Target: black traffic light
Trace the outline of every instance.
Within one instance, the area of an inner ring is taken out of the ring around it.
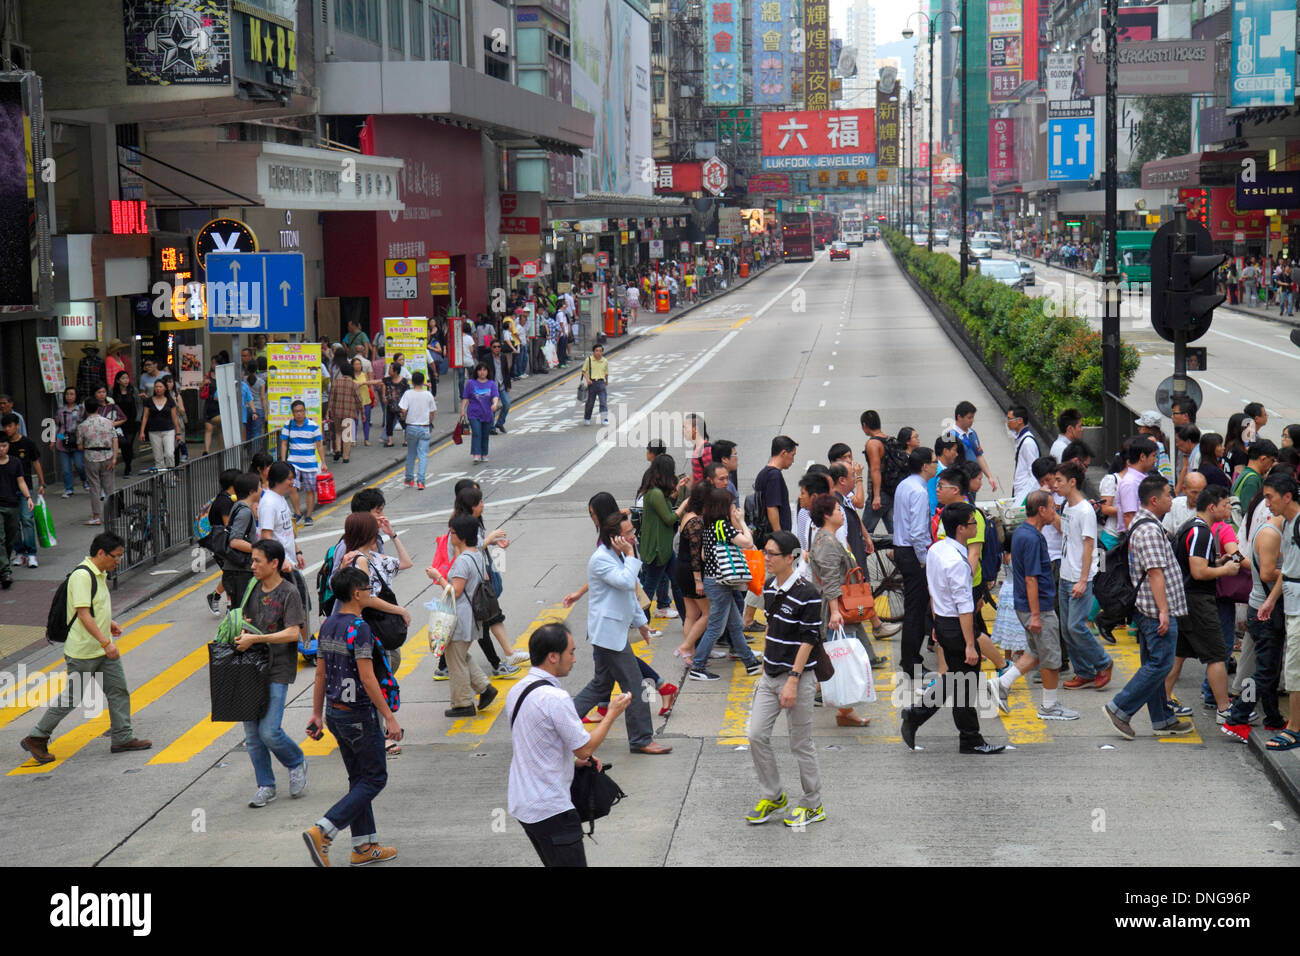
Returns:
[[[1212,254],[1213,243],[1207,228],[1188,220],[1183,252],[1174,252],[1178,231],[1177,222],[1168,222],[1160,227],[1153,238],[1150,259],[1151,266],[1152,322],[1154,330],[1167,341],[1174,342],[1176,330],[1185,332],[1185,342],[1192,342],[1206,333],[1210,326],[1214,309],[1225,300],[1215,293],[1215,270],[1227,260],[1228,256]]]
[[[1290,334],[1290,341],[1298,347],[1300,347],[1300,329],[1294,329]]]
[[[1169,279],[1167,320],[1172,328],[1191,330],[1203,326],[1208,328],[1215,308],[1224,302],[1226,297],[1216,292],[1215,272],[1230,258],[1223,254],[1199,254],[1192,252],[1173,252]]]

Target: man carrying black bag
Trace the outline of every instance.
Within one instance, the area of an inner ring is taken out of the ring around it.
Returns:
[[[603,767],[594,754],[613,725],[632,700],[626,692],[612,699],[605,714],[590,733],[584,728],[569,694],[560,686],[559,679],[569,674],[575,662],[575,644],[566,626],[557,623],[540,626],[530,637],[529,648],[532,669],[508,694],[505,711],[510,716],[513,750],[508,783],[508,810],[522,825],[545,867],[586,867],[581,818],[570,797],[575,767],[594,764],[598,772]]]
[[[243,606],[244,619],[258,632],[245,631],[234,642],[241,653],[258,643],[270,644],[270,689],[268,705],[260,720],[243,722],[246,748],[254,768],[257,788],[248,806],[260,809],[276,798],[276,782],[271,757],[272,753],[289,771],[291,798],[301,797],[306,787],[307,763],[301,748],[283,731],[281,724],[289,685],[294,681],[297,671],[297,645],[301,626],[307,621],[296,585],[282,576],[285,559],[284,547],[275,539],[263,539],[252,544],[251,571],[257,583]]]

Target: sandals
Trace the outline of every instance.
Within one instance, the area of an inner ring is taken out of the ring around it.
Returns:
[[[1279,732],[1265,743],[1266,748],[1271,751],[1285,751],[1300,747],[1300,731],[1285,729]]]
[[[387,744],[385,750],[387,757],[394,757],[400,755],[402,752],[400,745],[395,742],[389,742]]]

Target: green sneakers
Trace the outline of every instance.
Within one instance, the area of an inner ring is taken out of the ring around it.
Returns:
[[[823,807],[820,805],[815,808],[796,807],[791,814],[787,815],[784,820],[785,825],[789,827],[803,827],[808,824],[821,821],[826,819]]]
[[[765,798],[760,800],[751,813],[746,816],[746,822],[754,825],[765,823],[773,813],[784,809],[789,803],[786,794],[782,793],[777,801],[772,801]]]

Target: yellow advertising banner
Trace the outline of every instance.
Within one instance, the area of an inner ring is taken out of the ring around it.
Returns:
[[[385,361],[391,364],[393,357],[399,353],[403,355],[405,368],[412,372],[419,371],[428,377],[427,354],[429,320],[425,317],[384,317],[383,322],[385,353]],[[380,367],[376,364],[375,377],[382,378]]]
[[[308,419],[318,424],[322,422],[321,344],[282,343],[272,342],[267,345],[267,374],[268,424],[272,431],[281,427],[292,418],[292,401],[301,400],[306,404]]]

